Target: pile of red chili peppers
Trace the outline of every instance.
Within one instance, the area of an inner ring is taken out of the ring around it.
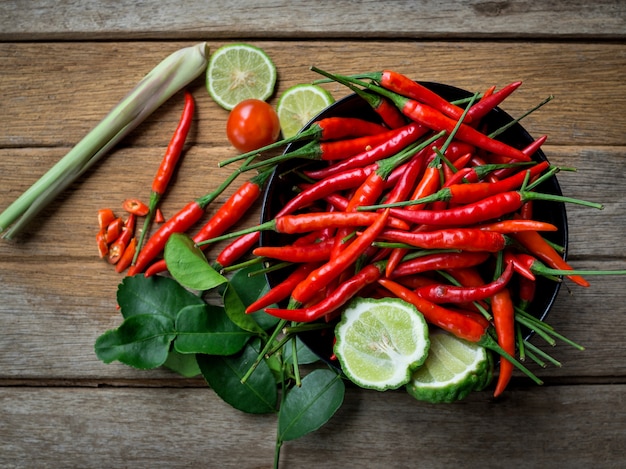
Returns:
[[[120,256],[119,271],[131,264],[129,274],[153,275],[168,270],[164,261],[158,259],[171,233],[188,232],[202,217],[206,206],[243,172],[261,167],[260,172],[241,185],[191,238],[203,250],[220,240],[231,240],[215,257],[217,268],[233,267],[250,251],[257,260],[292,268],[291,274],[248,308],[248,312],[263,310],[282,319],[295,322],[332,321],[340,314],[342,306],[355,296],[395,296],[415,305],[428,322],[461,338],[490,347],[511,360],[502,359],[495,395],[501,394],[512,376],[520,325],[518,317],[533,300],[538,275],[558,279],[562,275],[585,287],[589,283],[564,260],[559,248],[546,240],[541,233],[558,229],[554,225],[533,218],[535,200],[552,200],[556,197],[537,193],[531,189],[556,172],[549,163],[532,158],[547,138],[542,136],[524,148],[515,148],[481,131],[481,120],[522,84],[517,81],[497,91],[493,87],[461,103],[452,103],[404,75],[389,70],[359,78],[335,75],[313,68],[317,72],[356,91],[379,116],[379,123],[352,117],[330,117],[319,120],[299,137],[308,141],[292,152],[252,163],[264,149],[229,160],[248,159],[220,188],[186,205],[179,213],[163,223],[140,250],[130,243],[126,249],[107,248],[111,259]],[[287,158],[306,163],[295,170],[302,176],[293,196],[272,220],[240,231],[227,233],[259,198],[272,171]],[[111,242],[110,231],[130,232],[134,221],[133,214],[125,223],[102,216],[100,236]],[[260,232],[266,229],[295,236],[289,245],[259,246]],[[183,113],[176,146],[167,152],[173,160],[181,152],[187,113]],[[308,160],[328,163],[307,168]]]

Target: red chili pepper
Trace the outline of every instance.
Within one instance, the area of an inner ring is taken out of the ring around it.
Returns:
[[[518,283],[518,294],[520,302],[518,306],[520,309],[525,310],[528,306],[534,299],[536,291],[536,281],[527,278],[523,276],[519,276]]]
[[[116,240],[121,234],[124,228],[124,222],[121,217],[117,217],[111,222],[107,225],[106,230],[105,238],[107,243],[110,244],[116,241]]]
[[[192,94],[185,90],[184,96],[185,100],[183,110],[176,129],[169,143],[153,181],[151,191],[149,203],[144,214],[146,217],[137,245],[135,257],[133,260],[133,264],[137,263],[138,256],[142,249],[145,237],[149,231],[154,213],[159,203],[161,198],[166,191],[169,183],[182,154],[183,148],[192,123],[195,107],[195,103]]]
[[[128,198],[123,203],[123,209],[127,212],[141,217],[146,216],[149,212],[149,207],[144,203],[138,199],[132,198]]]
[[[430,271],[447,269],[471,267],[481,264],[491,256],[485,252],[445,252],[441,253],[431,254],[403,261],[390,273],[389,278],[396,278]]]
[[[263,246],[255,248],[252,253],[257,256],[270,258],[293,263],[314,262],[326,261],[330,259],[333,246],[335,242],[333,239],[327,239],[319,242],[307,245],[300,245],[296,246],[292,245],[280,246]]]
[[[533,220],[513,219],[508,219],[506,220],[498,221],[491,223],[479,225],[475,227],[475,228],[487,231],[494,231],[505,234],[523,231],[557,231],[558,229],[555,225],[546,222]]]
[[[470,252],[498,252],[504,249],[507,243],[505,236],[500,233],[491,231],[487,231],[474,228],[454,228],[423,232],[411,232],[387,229],[382,232],[379,237],[386,240],[404,243],[416,247],[424,249],[458,249]]]
[[[155,217],[154,221],[159,224],[165,222],[165,218],[160,208],[157,208],[155,212]]]
[[[223,268],[233,265],[233,264],[256,245],[257,245],[260,237],[260,232],[252,232],[241,236],[230,242],[219,254],[216,259],[217,264]]]
[[[98,221],[98,225],[101,230],[106,228],[116,218],[113,211],[108,208],[104,209],[99,209],[97,215]]]
[[[559,254],[550,244],[546,242],[540,234],[532,231],[520,232],[510,235],[523,246],[532,254],[553,268],[563,270],[574,270]],[[568,275],[567,278],[584,287],[587,287],[591,284],[580,275]]]
[[[392,131],[391,135],[387,132],[388,138],[381,141],[374,145],[370,145],[355,153],[325,168],[317,170],[305,171],[305,175],[313,179],[318,180],[352,169],[363,167],[395,154],[409,145],[415,142],[427,133],[428,129],[420,125],[413,122]]]
[[[301,264],[296,267],[292,273],[287,276],[287,278],[271,289],[265,294],[246,308],[246,313],[249,314],[263,309],[271,305],[289,298],[295,286],[305,279],[312,270],[319,266],[318,264],[311,262],[309,263]]]
[[[512,277],[514,272],[512,264],[508,264],[500,277],[492,282],[484,285],[468,287],[460,287],[438,283],[420,287],[414,291],[422,297],[434,303],[464,303],[483,300],[492,296],[504,289]]]
[[[128,244],[124,250],[122,255],[118,262],[115,265],[115,269],[117,273],[123,272],[126,268],[130,266],[136,250],[136,241],[137,241],[135,237],[133,237]]]
[[[128,218],[120,235],[109,247],[108,258],[108,262],[111,264],[116,264],[121,258],[123,253],[134,235],[136,219],[136,215],[131,213]]]
[[[390,70],[383,70],[379,77],[375,78],[380,84],[384,88],[393,92],[429,105],[446,115],[457,120],[461,118],[464,110],[458,106],[451,103],[433,91],[400,73]],[[466,122],[471,122],[471,118],[466,118]]]
[[[340,275],[349,266],[356,261],[359,256],[367,249],[385,227],[389,214],[389,210],[386,210],[380,214],[376,214],[377,218],[359,237],[348,246],[338,255],[314,271],[303,281],[295,288],[292,294],[292,299],[301,304],[305,304],[319,291]],[[350,213],[345,213],[344,216],[351,215]]]
[[[345,304],[365,287],[377,281],[381,275],[381,268],[375,264],[371,264],[366,266],[353,276],[343,282],[322,300],[309,307],[296,309],[266,308],[265,311],[269,314],[287,320],[301,322],[310,322],[318,319],[323,316],[332,314]]]
[[[491,307],[498,345],[512,357],[515,353],[515,312],[509,289],[505,288],[491,297]],[[514,365],[504,357],[500,357],[500,366],[498,379],[494,393],[494,397],[500,396],[508,384],[512,376]]]
[[[429,323],[437,326],[451,333],[457,337],[476,343],[481,342],[487,333],[487,329],[484,322],[472,316],[464,314],[448,309],[424,299],[416,293],[398,283],[386,278],[382,278],[377,281],[383,286],[400,298],[414,305],[424,316]]]
[[[407,120],[403,114],[399,112],[398,108],[386,98],[374,93],[368,92],[365,90],[360,90],[360,95],[369,103],[372,108],[379,116],[386,125],[391,129],[399,128],[405,125]]]
[[[468,116],[471,122],[477,122],[485,116],[492,110],[499,105],[519,87],[522,83],[520,80],[507,85],[491,95],[480,100],[471,106],[467,113],[467,118]]]

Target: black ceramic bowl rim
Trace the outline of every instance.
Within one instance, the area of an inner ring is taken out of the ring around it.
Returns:
[[[290,182],[284,179],[296,163],[292,160],[278,165],[269,179],[264,195],[261,217],[262,223],[273,219],[286,200],[280,199],[293,197],[288,190],[283,189]],[[544,233],[546,238],[564,248],[567,254],[568,234],[568,225],[565,205],[560,202],[534,202],[534,218],[552,223],[558,227],[558,231]],[[366,119],[380,122],[379,118],[367,103],[355,93],[336,101],[306,124],[301,131],[308,129],[313,123],[323,118],[339,116],[356,116]],[[529,305],[527,311],[540,320],[544,320],[553,306],[562,283],[538,277],[535,300]],[[333,328],[324,330],[299,333],[299,338],[315,353],[322,359],[338,368],[337,362],[331,362],[329,358],[332,352]],[[496,138],[518,148],[522,149],[535,139],[517,122]],[[450,101],[471,97],[473,93],[448,85],[430,82],[419,82]],[[482,121],[488,133],[515,119],[500,108],[495,108]],[[266,230],[260,234],[260,246],[274,246],[289,243],[290,237]],[[553,176],[537,187],[536,191],[558,195],[563,195],[557,178]],[[284,279],[289,272],[285,268],[265,274],[270,287],[274,286]],[[548,161],[541,148],[533,157],[536,161]],[[303,144],[293,143],[285,148],[284,153],[292,151]],[[533,332],[526,330],[524,335],[529,338]]]

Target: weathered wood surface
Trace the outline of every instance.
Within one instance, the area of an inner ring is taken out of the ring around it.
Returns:
[[[275,61],[280,73],[276,96],[291,85],[312,80],[311,64],[333,71],[351,72],[395,68],[422,80],[439,81],[475,91],[521,79],[525,84],[503,106],[511,115],[519,115],[552,93],[557,98],[523,122],[532,135],[548,134],[545,152],[556,165],[577,167],[578,171],[559,174],[564,194],[605,203],[604,211],[569,206],[570,258],[577,268],[624,268],[626,144],[624,2],[467,2],[464,8],[449,2],[422,2],[419,18],[406,13],[373,18],[379,2],[338,2],[353,12],[349,21],[326,3],[295,2],[288,15],[276,15],[283,3],[257,2],[253,9],[240,2],[213,2],[210,11],[200,1],[170,10],[161,2],[67,2],[55,9],[52,1],[0,3],[0,209],[5,207],[85,135],[126,92],[163,57],[177,49],[206,39],[212,50],[229,40],[246,40],[265,48]],[[18,241],[0,244],[0,467],[270,467],[276,417],[243,415],[220,401],[201,379],[183,379],[165,370],[139,371],[118,364],[104,365],[92,353],[96,336],[120,323],[114,297],[120,277],[97,257],[95,246],[96,210],[102,206],[118,207],[122,200],[147,188],[179,116],[180,95],[155,112],[117,148],[63,194]],[[501,467],[504,461],[536,467],[623,467],[625,435],[626,323],[623,277],[593,278],[588,290],[567,283],[548,319],[562,333],[587,347],[581,352],[560,343],[552,353],[564,366],[537,371],[547,384],[537,388],[518,374],[505,398],[496,403],[486,391],[450,407],[419,404],[401,392],[381,393],[350,389],[340,413],[322,430],[284,446],[282,467],[446,467],[456,463],[469,467]],[[190,88],[197,100],[197,116],[184,159],[162,208],[168,215],[186,202],[212,190],[229,170],[216,170],[216,163],[234,153],[223,134],[227,114],[209,99],[201,77]],[[325,85],[338,99],[347,92],[338,86]],[[401,12],[415,2],[390,2]],[[296,28],[290,14],[304,18]],[[246,222],[258,219],[258,207]]]
[[[198,0],[186,1],[184,5],[156,0],[132,1],[67,0],[61,3],[53,0],[8,0],[0,4],[0,40],[110,39],[114,38],[185,39],[198,37],[233,38],[249,37],[304,38],[386,38],[391,39],[480,37],[521,38],[621,38],[625,33],[626,9],[620,0],[603,0],[591,2],[580,0],[475,0],[459,1],[401,0],[382,2],[369,0],[343,1],[324,0],[315,2],[294,1]]]

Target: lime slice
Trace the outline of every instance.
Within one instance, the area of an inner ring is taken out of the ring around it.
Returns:
[[[271,96],[274,90],[277,75],[275,65],[266,53],[260,48],[246,44],[237,43],[224,45],[216,50],[209,59],[206,76],[206,86],[211,97],[223,108],[230,110],[241,101],[251,98],[266,100]]]
[[[334,99],[328,91],[320,86],[308,84],[299,84],[287,89],[281,96],[277,104],[277,112],[279,117],[283,138],[289,138],[296,134],[301,128],[328,106],[334,102]]]
[[[407,392],[417,399],[433,403],[453,402],[465,398],[470,392],[480,390],[487,386],[491,381],[493,374],[493,363],[491,353],[482,346],[460,339],[449,333],[440,329],[436,329],[430,332],[430,349],[428,357],[422,366],[413,373],[411,380],[407,385]]]
[[[428,327],[424,318],[412,305],[396,298],[373,299],[369,298],[355,298],[342,313],[342,317],[335,329],[336,342],[334,348],[334,352],[346,376],[356,384],[364,388],[379,390],[395,389],[409,382],[413,370],[423,363],[426,358],[429,346]]]

